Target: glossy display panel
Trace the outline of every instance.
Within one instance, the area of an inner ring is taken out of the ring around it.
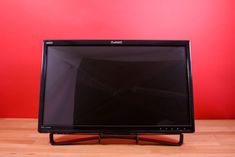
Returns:
[[[158,126],[186,126],[191,125],[188,78],[186,50],[185,46],[48,46],[46,58],[45,86],[43,108],[43,126],[92,126],[96,127],[103,126],[121,126],[130,127],[135,126],[139,127],[144,126],[148,126],[153,127]]]

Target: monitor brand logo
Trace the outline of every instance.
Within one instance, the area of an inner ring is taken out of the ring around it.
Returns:
[[[49,41],[50,42],[46,42],[46,44],[53,44],[53,42]]]
[[[114,44],[122,44],[124,42],[122,41],[112,41],[109,43]]]

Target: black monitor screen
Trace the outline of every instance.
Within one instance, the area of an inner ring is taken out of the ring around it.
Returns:
[[[191,125],[189,98],[187,55],[185,46],[87,46],[52,46],[47,46],[45,77],[45,81],[43,109],[43,125],[48,126],[143,126],[178,126]]]

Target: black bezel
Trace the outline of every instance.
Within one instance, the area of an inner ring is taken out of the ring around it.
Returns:
[[[194,116],[193,92],[192,81],[191,58],[190,42],[189,40],[45,40],[43,43],[42,61],[41,74],[40,97],[39,107],[38,128],[39,133],[58,133],[62,134],[75,133],[94,133],[129,134],[134,134],[139,133],[143,134],[150,133],[165,133],[169,134],[182,133],[191,133],[195,131]],[[99,127],[94,126],[78,127],[74,126],[70,127],[54,126],[47,126],[43,125],[44,98],[47,61],[47,50],[49,46],[184,46],[186,50],[187,73],[189,102],[190,125],[186,125],[184,126],[180,125],[176,126],[140,126],[136,127],[130,126],[115,126],[109,127],[105,126]]]

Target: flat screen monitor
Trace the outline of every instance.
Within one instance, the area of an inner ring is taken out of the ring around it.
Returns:
[[[190,42],[185,40],[98,40],[45,40],[43,46],[43,53],[40,98],[39,119],[38,128],[39,132],[61,133],[103,133],[108,132],[112,134],[119,133],[179,133],[194,132],[193,96],[192,87],[192,78],[190,52]]]

